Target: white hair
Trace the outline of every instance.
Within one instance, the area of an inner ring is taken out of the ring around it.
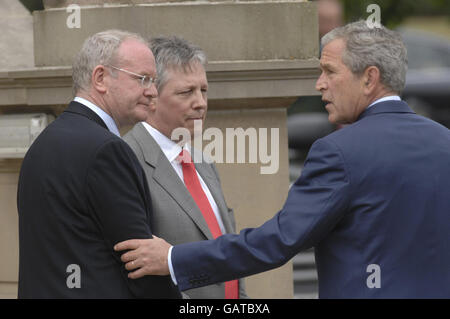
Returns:
[[[322,47],[336,39],[343,39],[346,46],[342,56],[343,63],[355,74],[361,75],[369,66],[376,66],[380,71],[381,83],[387,88],[399,94],[404,90],[407,67],[407,51],[401,37],[398,33],[388,29],[383,26],[370,28],[364,19],[332,30],[323,37],[321,41]]]
[[[72,66],[73,92],[75,96],[80,90],[88,90],[91,84],[91,78],[94,68],[99,65],[116,64],[120,64],[120,58],[116,54],[118,49],[123,42],[128,39],[134,39],[139,41],[148,46],[148,42],[138,34],[120,30],[109,30],[97,33],[87,38],[83,44],[82,48],[75,58]]]
[[[173,69],[181,69],[185,71],[188,70],[197,63],[205,67],[207,60],[206,55],[202,49],[182,38],[175,36],[168,37],[164,36],[161,36],[150,39],[150,47],[155,57],[157,73],[157,78],[156,87],[158,91],[160,91],[168,79],[168,70]]]

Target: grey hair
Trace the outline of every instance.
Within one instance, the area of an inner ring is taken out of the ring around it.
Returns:
[[[114,30],[114,29],[97,33],[91,36],[84,41],[82,48],[75,58],[72,66],[73,94],[75,95],[82,90],[88,90],[90,86],[92,73],[95,67],[99,65],[116,64],[120,64],[121,57],[117,56],[117,50],[124,41],[130,39],[134,39],[148,46],[150,44],[145,39],[138,34],[120,30]]]
[[[179,69],[185,71],[189,71],[192,66],[198,63],[204,67],[206,66],[207,60],[206,55],[202,49],[182,38],[175,36],[165,37],[167,36],[160,36],[150,39],[150,47],[155,57],[157,73],[156,87],[159,92],[168,80],[168,70]]]
[[[323,37],[321,41],[322,47],[336,39],[343,39],[346,45],[345,49],[342,55],[342,62],[355,74],[360,75],[370,66],[376,66],[380,71],[381,83],[387,88],[399,94],[404,90],[407,67],[407,51],[400,35],[396,32],[388,29],[383,26],[370,28],[364,19],[332,30]]]

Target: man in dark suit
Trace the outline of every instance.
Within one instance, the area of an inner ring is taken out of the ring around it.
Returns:
[[[128,270],[136,269],[129,277],[136,278],[146,274],[168,274],[167,257],[157,263],[154,258],[166,256],[170,250],[173,274],[181,290],[261,272],[282,265],[300,251],[315,246],[320,298],[450,298],[450,204],[448,193],[450,186],[450,134],[448,129],[413,112],[399,97],[404,86],[407,63],[406,49],[399,35],[385,28],[369,28],[363,20],[333,30],[322,39],[323,49],[320,61],[322,72],[316,85],[326,103],[330,122],[349,125],[315,142],[309,152],[302,174],[292,187],[282,210],[259,228],[242,230],[239,235],[225,235],[213,241],[178,245],[171,247],[161,239],[133,240],[119,244],[116,249],[140,247],[121,256]]]
[[[20,173],[18,192],[19,232],[19,298],[177,298],[181,295],[168,277],[149,277],[134,282],[129,279],[118,254],[113,251],[114,244],[128,238],[148,238],[152,235],[149,223],[152,214],[150,197],[144,173],[134,153],[120,137],[119,129],[125,125],[132,125],[147,118],[147,109],[158,94],[153,84],[156,74],[155,61],[146,41],[138,35],[118,30],[110,30],[95,34],[86,40],[73,65],[74,92],[76,97],[64,112],[40,134],[25,156]]]
[[[149,116],[145,122],[139,123],[123,138],[135,153],[145,172],[150,190],[152,210],[151,226],[154,234],[165,239],[172,244],[177,244],[196,241],[214,239],[214,234],[207,222],[207,211],[200,209],[199,204],[191,194],[184,175],[183,165],[177,158],[183,148],[190,151],[193,158],[204,159],[203,152],[192,147],[190,141],[181,141],[177,143],[170,138],[176,129],[183,128],[193,137],[195,120],[201,125],[206,117],[208,84],[205,71],[206,55],[200,48],[179,37],[155,37],[150,42],[152,51],[155,57],[158,76],[156,84],[159,96],[149,109]],[[217,220],[221,233],[235,233],[234,213],[227,205],[222,190],[218,173],[214,164],[199,159],[193,167],[213,213],[213,218]],[[233,298],[246,297],[243,280],[239,282],[221,283],[185,291],[189,298]]]

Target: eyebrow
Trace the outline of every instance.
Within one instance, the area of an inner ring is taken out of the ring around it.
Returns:
[[[189,83],[185,83],[181,85],[180,84],[180,88],[190,89],[194,89],[198,87],[198,86],[197,84]],[[205,85],[200,85],[199,87],[202,88],[207,88],[208,86],[207,82]]]
[[[156,77],[157,72],[156,71],[154,72],[148,72],[143,69],[139,69],[139,72],[134,72],[143,76],[152,77],[152,78]],[[150,74],[152,73],[156,74],[153,76]]]
[[[320,68],[322,69],[333,70],[335,69],[334,65],[331,64],[326,62],[327,63],[320,63]]]

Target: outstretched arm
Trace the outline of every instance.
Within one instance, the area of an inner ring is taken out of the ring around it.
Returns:
[[[227,234],[211,240],[173,246],[171,260],[178,287],[181,291],[252,275],[281,266],[300,251],[312,247],[329,234],[346,212],[349,198],[349,180],[342,157],[336,146],[323,140],[317,140],[312,147],[301,176],[291,188],[283,209],[260,227],[244,229],[238,235]],[[128,262],[137,261],[129,269],[142,268],[138,275],[169,273],[167,262],[167,255],[170,245],[159,239],[141,241],[130,248],[137,247],[127,258]],[[126,249],[122,245],[117,248]]]

